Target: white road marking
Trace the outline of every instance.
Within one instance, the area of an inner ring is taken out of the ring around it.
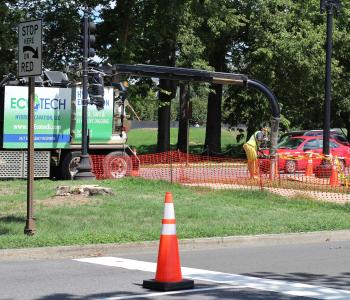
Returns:
[[[175,291],[165,292],[151,293],[143,294],[128,296],[112,297],[100,299],[101,300],[115,300],[128,299],[132,299],[144,297],[155,297],[167,295],[185,294],[190,293],[194,293],[199,292],[216,290],[229,289],[238,289],[236,288],[238,287],[234,286],[224,285],[226,286],[217,286],[208,288],[204,288],[185,290]]]
[[[279,293],[294,296],[300,296],[318,299],[338,300],[342,299],[350,299],[350,291],[323,287],[300,283],[260,278],[227,273],[218,272],[207,270],[183,267],[181,268],[183,277],[195,280],[207,281],[217,283],[235,286],[239,286],[241,288],[248,288]],[[102,265],[114,267],[118,267],[131,270],[136,270],[155,273],[156,269],[156,263],[113,257],[96,257],[92,258],[75,259],[76,261]],[[144,297],[149,296],[149,293]]]

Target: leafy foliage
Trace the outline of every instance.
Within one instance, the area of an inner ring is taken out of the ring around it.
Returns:
[[[18,22],[20,19],[20,12],[16,10],[11,10],[6,2],[0,2],[0,36],[2,37],[0,40],[0,74],[6,74],[10,72],[15,72],[16,68],[16,62],[15,64],[16,57],[17,37],[16,30]]]
[[[234,64],[239,72],[247,74],[262,81],[271,87],[282,105],[282,112],[292,127],[311,128],[321,127],[323,123],[323,116],[325,60],[325,34],[326,30],[325,15],[319,14],[319,1],[312,0],[299,2],[291,1],[271,0],[267,1],[246,1],[245,14],[247,22],[243,38],[240,42],[244,47],[235,46],[232,55]],[[332,71],[333,81],[333,126],[346,126],[345,121],[348,117],[348,84],[345,83],[347,62],[343,59],[345,49],[341,44],[347,41],[345,26],[345,20],[349,13],[349,4],[345,2],[341,13],[335,18],[333,67]],[[229,111],[225,119],[232,123],[243,122],[252,128],[268,119],[268,107],[262,107],[258,98],[253,94],[231,90],[225,106]]]
[[[44,26],[44,68],[61,70],[66,66],[76,65],[80,60],[79,51],[80,20],[83,8],[87,5],[91,7],[98,25],[97,44],[98,55],[105,63],[143,63],[242,73],[261,81],[271,88],[279,100],[283,117],[283,128],[320,128],[323,124],[324,80],[325,72],[326,13],[320,14],[318,0],[297,1],[291,0],[185,0],[175,1],[137,0],[99,1],[95,0],[73,1],[8,0],[0,3],[0,61],[0,74],[16,71],[16,27],[20,21],[42,17]],[[191,98],[193,122],[208,123],[207,138],[211,144],[221,144],[218,130],[222,119],[232,125],[246,124],[249,133],[270,119],[270,109],[267,99],[255,91],[241,90],[231,87],[222,89],[214,86],[202,88],[192,84]],[[349,83],[350,62],[348,58],[350,54],[350,2],[342,0],[342,9],[334,17],[332,76],[332,127],[347,127],[350,136],[350,88]],[[166,97],[162,104],[158,104],[159,91],[165,90],[165,86],[157,87],[148,80],[140,80],[131,93],[131,103],[143,118],[158,119],[157,111],[169,106],[163,113],[177,118],[177,102]],[[209,98],[211,102],[207,117],[204,112]],[[221,93],[224,101],[221,111]],[[168,91],[174,94],[174,86]]]

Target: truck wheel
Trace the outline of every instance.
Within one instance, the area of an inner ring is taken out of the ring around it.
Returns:
[[[132,167],[132,162],[129,156],[124,152],[117,151],[109,153],[105,158],[103,164],[104,168],[105,178],[109,178],[116,179],[131,175]]]
[[[61,179],[73,179],[74,175],[77,173],[77,169],[76,169],[80,161],[80,157],[81,153],[80,151],[72,151],[74,152],[69,152],[65,154],[62,161],[60,165],[60,169]]]
[[[286,160],[285,168],[285,172],[288,173],[295,173],[297,169],[297,164],[295,160],[288,160],[287,162]]]

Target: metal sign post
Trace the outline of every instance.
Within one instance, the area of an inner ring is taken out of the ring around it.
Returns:
[[[28,98],[28,130],[27,169],[27,214],[26,225],[24,231],[25,234],[30,235],[34,235],[35,231],[35,220],[33,212],[33,193],[34,171],[34,109],[35,87],[35,76],[40,76],[42,73],[42,20],[34,20],[20,23],[18,27],[18,77],[29,77]]]
[[[33,192],[34,170],[34,89],[35,77],[30,76],[29,79],[28,105],[28,139],[27,162],[27,214],[26,225],[24,231],[25,234],[30,235],[34,235],[35,231],[35,220],[33,212]]]

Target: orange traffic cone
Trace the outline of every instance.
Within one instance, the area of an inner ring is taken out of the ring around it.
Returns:
[[[331,174],[330,179],[330,186],[339,186],[339,182],[338,173],[336,166],[336,162],[337,158],[336,157],[333,161]]]
[[[185,279],[182,278],[178,246],[178,242],[176,234],[176,224],[173,200],[171,192],[167,192],[165,196],[165,201],[164,216],[162,220],[162,230],[160,238],[157,266],[156,275],[154,280],[143,280],[143,287],[150,289],[164,291],[187,289],[194,288],[194,281]]]
[[[309,154],[308,156],[307,165],[305,173],[305,176],[312,176],[313,174],[313,167],[312,154]]]

